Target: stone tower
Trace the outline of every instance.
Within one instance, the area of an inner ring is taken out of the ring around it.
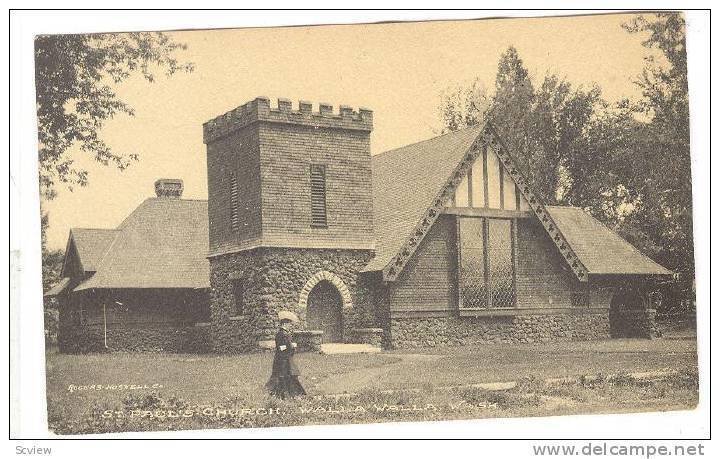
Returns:
[[[209,240],[209,256],[211,272],[211,327],[215,350],[223,352],[249,351],[264,345],[275,335],[277,310],[286,309],[296,312],[301,319],[300,329],[323,331],[324,342],[344,341],[352,329],[368,325],[367,313],[354,308],[358,272],[372,256],[374,248],[370,143],[372,111],[341,106],[337,114],[331,106],[323,103],[315,113],[311,103],[302,101],[295,110],[290,100],[279,99],[276,107],[271,107],[270,99],[259,97],[204,124],[204,142],[207,148]]]

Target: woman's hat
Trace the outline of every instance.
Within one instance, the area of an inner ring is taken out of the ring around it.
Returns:
[[[283,310],[278,312],[278,317],[281,321],[286,320],[288,320],[292,322],[299,323],[300,321],[297,315],[292,312],[285,310]]]

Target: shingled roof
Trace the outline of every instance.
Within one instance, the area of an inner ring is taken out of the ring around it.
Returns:
[[[376,253],[374,259],[365,267],[364,271],[374,271],[383,269],[397,253],[452,172],[463,157],[482,130],[482,126],[475,126],[372,156],[374,227],[376,242]]]
[[[451,175],[486,126],[482,124],[376,155],[372,159],[374,211],[374,227],[376,238],[376,254],[363,271],[382,271],[396,256],[417,226]],[[565,239],[570,248],[589,274],[624,274],[667,275],[672,273],[651,260],[615,233],[581,209],[572,207],[547,206],[539,205],[548,211],[557,228],[557,240]]]
[[[97,265],[103,257],[110,245],[117,235],[117,230],[113,229],[81,228],[71,228],[71,237],[75,245],[83,271],[89,272],[93,272],[97,270]]]
[[[76,291],[94,288],[209,288],[210,272],[207,258],[208,242],[207,201],[164,198],[149,198],[127,217],[115,231],[115,237],[96,263],[94,275],[76,287]],[[85,247],[99,247],[103,244],[99,240],[92,243],[83,243]],[[99,235],[102,239],[106,234],[100,231],[86,234]]]
[[[546,206],[556,224],[574,250],[578,257],[587,269],[589,274],[603,275],[622,274],[669,275],[673,273],[666,269],[641,253],[637,249],[599,221],[580,208],[574,207]]]

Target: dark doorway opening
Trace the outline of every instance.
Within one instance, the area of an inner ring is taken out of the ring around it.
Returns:
[[[323,331],[323,343],[343,342],[343,334],[342,299],[340,293],[334,285],[328,281],[325,280],[318,283],[312,290],[308,296],[306,321],[307,319],[307,328],[311,330],[319,330]]]
[[[609,315],[610,329],[611,338],[621,338],[638,337],[640,333],[638,329],[639,320],[645,308],[644,298],[640,291],[630,288],[624,288],[618,290],[611,299]]]

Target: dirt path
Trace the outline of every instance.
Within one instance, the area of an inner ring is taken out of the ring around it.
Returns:
[[[315,389],[322,394],[330,394],[353,393],[372,388],[380,388],[383,376],[391,372],[407,372],[412,367],[419,363],[423,364],[430,363],[442,359],[443,355],[419,354],[395,354],[400,360],[380,366],[371,368],[361,368],[345,373],[332,375],[325,378],[315,385]]]

